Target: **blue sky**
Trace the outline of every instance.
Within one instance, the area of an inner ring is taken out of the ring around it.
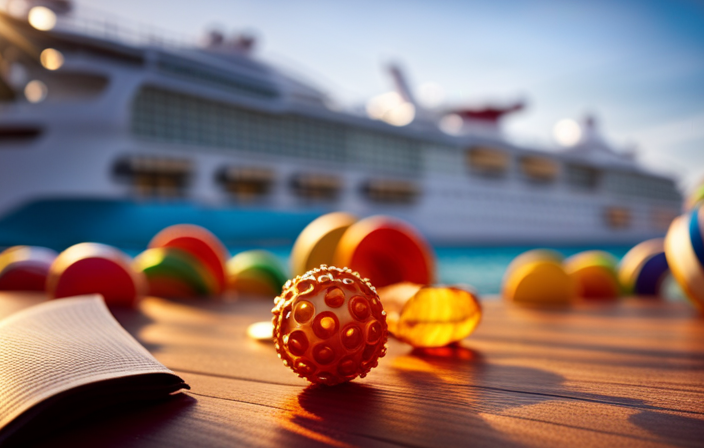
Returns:
[[[464,1],[363,0],[334,2],[318,0],[199,1],[159,0],[83,0],[78,7],[85,5],[198,39],[206,30],[215,26],[225,31],[251,31],[259,37],[257,56],[302,74],[344,104],[364,103],[368,98],[389,90],[392,86],[382,66],[391,60],[403,64],[412,86],[434,81],[443,87],[448,102],[469,104],[502,103],[523,97],[530,107],[506,121],[506,130],[520,140],[554,147],[551,138],[552,125],[561,118],[579,118],[588,112],[597,115],[604,133],[616,144],[623,147],[635,146],[640,159],[651,168],[677,175],[686,186],[704,176],[704,1],[535,1],[497,0],[488,2]]]

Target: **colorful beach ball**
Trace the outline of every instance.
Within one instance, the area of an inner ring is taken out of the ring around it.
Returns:
[[[348,267],[362,276],[368,278],[375,287],[381,287],[396,283],[405,282],[421,284],[432,284],[435,277],[435,260],[433,250],[420,233],[410,225],[400,220],[385,216],[374,216],[355,223],[345,231],[337,246],[334,259],[335,266]]]
[[[228,251],[219,239],[208,230],[199,226],[187,224],[181,224],[168,227],[159,232],[149,243],[149,248],[176,248],[187,252],[200,261],[203,266],[210,271],[216,282],[216,288],[212,295],[219,295],[225,290],[227,275],[225,266],[229,256]]]
[[[539,249],[521,254],[510,264],[504,276],[502,288],[502,294],[505,299],[522,304],[553,305],[570,303],[575,298],[575,291],[574,282],[562,266],[562,257],[554,251]]]
[[[357,221],[356,217],[350,214],[342,212],[336,212],[323,215],[313,221],[301,232],[296,240],[291,253],[291,268],[293,276],[300,275],[323,264],[331,266],[334,264],[334,256],[338,243],[347,229]]]
[[[704,179],[702,179],[697,186],[695,186],[688,196],[685,202],[685,210],[692,210],[698,205],[704,204]]]
[[[575,284],[577,296],[587,299],[602,300],[616,299],[620,296],[621,290],[618,278],[617,268],[618,262],[611,254],[603,251],[594,250],[579,253],[569,258],[564,261],[564,268]]]
[[[700,204],[688,213],[684,214],[674,220],[669,229],[665,241],[665,253],[673,275],[687,296],[700,310],[704,311],[704,204]]]
[[[50,266],[58,255],[55,251],[43,247],[25,246],[15,246],[7,249],[0,253],[0,290],[27,291],[45,291],[46,287],[46,281],[49,271]]]
[[[259,295],[268,297],[272,299],[281,293],[283,286],[288,279],[281,264],[277,258],[271,253],[261,250],[252,250],[236,254],[227,264],[229,289],[242,294]]]
[[[146,291],[146,282],[143,275],[132,268],[132,260],[125,254],[116,248],[96,243],[81,243],[70,247],[60,253],[51,265],[47,281],[47,292],[50,297],[58,298],[97,293],[104,297],[106,304],[113,306],[135,306],[142,297]]]
[[[217,282],[210,270],[203,265],[201,261],[188,252],[177,248],[169,247],[159,247],[146,250],[136,257],[133,264],[135,270],[143,272],[147,280],[149,295],[158,297],[179,298],[200,297],[213,296],[219,289]]]
[[[625,293],[630,295],[645,296],[660,296],[663,282],[670,272],[668,261],[665,254],[663,239],[659,238],[645,241],[633,247],[621,260],[618,273],[619,280]]]

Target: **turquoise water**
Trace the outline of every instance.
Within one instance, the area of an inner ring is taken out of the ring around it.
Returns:
[[[448,284],[455,284],[459,283],[472,285],[482,295],[499,294],[502,277],[509,263],[520,254],[535,247],[521,246],[523,247],[443,247],[435,249],[438,263],[439,283]],[[572,255],[587,250],[599,249],[610,253],[620,260],[632,246],[579,246],[555,247],[550,248],[566,256]],[[289,266],[288,263],[291,247],[284,247],[266,248],[278,257],[285,266]],[[256,247],[229,247],[233,255],[244,250],[254,249]]]
[[[121,248],[135,257],[156,233],[169,225],[184,222],[200,225],[214,232],[229,248],[232,254],[257,247],[239,241],[257,241],[277,256],[287,267],[291,248],[290,244],[305,226],[324,211],[320,210],[297,213],[283,213],[254,209],[216,209],[183,202],[165,203],[137,203],[126,200],[55,199],[34,201],[0,220],[0,246],[19,244],[45,246],[60,251],[73,244],[83,241],[101,242]],[[501,278],[510,261],[521,253],[534,247],[445,247],[437,248],[439,282],[447,284],[462,283],[472,285],[482,294],[496,294],[500,291]],[[631,246],[584,247],[570,246],[552,248],[566,256],[590,249],[606,250],[620,259]],[[46,224],[50,220],[52,232],[47,231]]]
[[[458,283],[464,283],[474,286],[480,294],[499,294],[501,282],[504,273],[509,264],[514,258],[522,253],[536,247],[482,247],[480,248],[442,248],[436,249],[438,261],[440,282],[449,284]],[[603,250],[614,255],[619,261],[632,246],[610,246],[608,247],[555,247],[551,248],[567,257],[583,251],[596,249]]]

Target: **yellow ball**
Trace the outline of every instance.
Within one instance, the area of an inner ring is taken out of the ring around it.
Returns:
[[[323,264],[332,265],[334,260],[334,255],[338,244],[346,230],[357,221],[356,217],[350,214],[342,212],[325,214],[311,222],[300,234],[296,240],[291,253],[291,265],[292,275],[300,275]]]
[[[502,296],[506,299],[517,303],[546,305],[567,304],[575,298],[575,290],[574,283],[563,267],[561,256],[555,252],[546,250],[535,250],[519,255],[509,266],[503,280]]]
[[[610,254],[602,251],[594,250],[579,253],[565,260],[564,265],[566,271],[574,282],[578,296],[588,300],[612,300],[618,298],[621,292],[616,270],[617,262],[615,258]]]

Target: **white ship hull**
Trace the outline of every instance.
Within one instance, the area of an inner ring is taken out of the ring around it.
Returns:
[[[88,239],[140,245],[150,228],[182,221],[205,224],[226,241],[290,241],[307,221],[326,211],[343,210],[362,216],[387,213],[410,221],[435,244],[564,244],[631,243],[664,234],[669,217],[679,212],[680,200],[671,180],[647,173],[633,163],[612,158],[547,153],[511,145],[499,136],[450,136],[424,122],[398,128],[360,116],[330,110],[317,92],[241,55],[223,61],[207,54],[131,46],[73,34],[37,32],[22,22],[4,18],[38,47],[51,45],[64,50],[66,60],[60,70],[52,73],[25,56],[16,58],[32,78],[43,79],[49,90],[46,100],[34,105],[20,97],[0,104],[0,245],[40,243],[57,246]],[[489,148],[507,156],[498,173],[485,173],[468,157],[473,148]],[[549,159],[555,170],[535,179],[526,167],[525,158]],[[594,182],[575,183],[572,165],[596,172]],[[246,178],[223,181],[218,177],[231,169],[240,170]],[[392,182],[393,189],[370,192],[371,181]],[[238,92],[227,82],[230,71],[235,80],[248,78]],[[196,71],[209,66],[221,79]],[[628,182],[640,184],[645,190],[629,187]],[[191,64],[195,72],[184,71]]]

